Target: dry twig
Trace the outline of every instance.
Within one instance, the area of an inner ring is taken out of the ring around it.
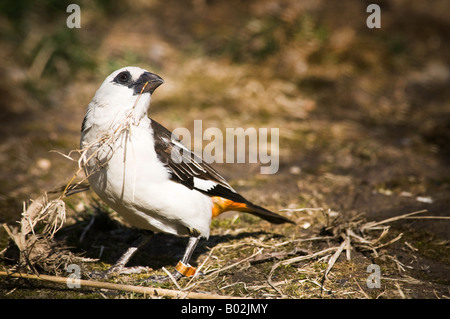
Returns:
[[[124,291],[159,297],[165,296],[173,298],[182,298],[205,299],[240,299],[227,296],[206,293],[190,292],[186,292],[159,288],[136,286],[95,281],[78,279],[79,286],[104,289]],[[67,284],[69,279],[65,277],[42,275],[35,275],[19,273],[8,273],[0,270],[0,276],[7,276],[17,278],[24,278],[28,279],[49,281],[54,283]]]

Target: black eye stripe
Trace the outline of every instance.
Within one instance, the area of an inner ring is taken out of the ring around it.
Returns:
[[[113,80],[113,82],[123,85],[124,85],[128,86],[132,80],[132,77],[129,71],[122,71],[124,72],[120,72]]]

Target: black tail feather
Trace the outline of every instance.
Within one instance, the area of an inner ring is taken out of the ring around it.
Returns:
[[[270,211],[264,208],[249,202],[247,202],[246,205],[248,209],[246,212],[261,218],[271,223],[276,224],[288,223],[295,224],[293,221],[285,217]]]

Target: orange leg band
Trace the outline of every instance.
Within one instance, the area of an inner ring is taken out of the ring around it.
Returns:
[[[190,265],[186,265],[180,261],[179,261],[176,267],[175,268],[179,273],[183,275],[183,276],[190,277],[194,276],[196,272],[196,269]]]

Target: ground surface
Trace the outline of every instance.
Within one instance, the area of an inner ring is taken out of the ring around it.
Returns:
[[[78,166],[52,150],[67,154],[78,147],[80,127],[86,107],[100,83],[113,70],[126,65],[138,65],[162,76],[166,81],[154,95],[149,115],[170,129],[185,127],[192,130],[194,120],[203,120],[203,127],[280,128],[279,171],[272,175],[260,175],[260,164],[217,164],[218,170],[248,199],[287,216],[297,222],[297,226],[273,225],[245,215],[227,215],[213,222],[210,240],[201,242],[193,257],[193,265],[202,266],[205,275],[192,282],[183,278],[180,287],[229,296],[275,298],[448,298],[450,284],[449,219],[401,219],[384,225],[390,227],[386,235],[376,243],[383,230],[361,231],[361,225],[421,210],[427,211],[416,216],[450,217],[450,40],[449,4],[445,1],[381,1],[382,29],[369,29],[366,25],[366,1],[316,1],[312,3],[281,1],[172,1],[101,3],[82,2],[82,29],[70,30],[65,25],[67,4],[49,1],[27,6],[2,4],[0,23],[2,48],[0,55],[2,73],[0,127],[0,222],[14,226],[21,216],[23,203],[68,182]],[[107,269],[138,235],[137,231],[118,222],[119,217],[96,201],[94,194],[88,192],[66,198],[67,221],[54,240],[73,253],[101,260],[81,264],[83,279],[91,269]],[[142,298],[139,294],[85,288],[72,290],[62,285],[0,277],[0,296],[10,298]],[[183,252],[187,240],[158,233],[130,263],[152,268],[149,274],[165,274],[161,267],[171,271]],[[291,258],[306,256],[341,245],[350,237],[353,249],[345,249],[328,272],[335,250],[297,262]],[[367,267],[372,264],[380,265],[381,288],[369,288]],[[36,266],[42,273],[67,276],[63,263],[48,268]],[[147,275],[118,276],[113,282],[140,284]],[[7,233],[0,227],[0,251],[9,245]],[[373,243],[370,249],[349,234],[349,230]],[[12,267],[4,259],[1,267]],[[177,289],[172,282],[163,287]],[[43,22],[41,16],[53,17]]]

